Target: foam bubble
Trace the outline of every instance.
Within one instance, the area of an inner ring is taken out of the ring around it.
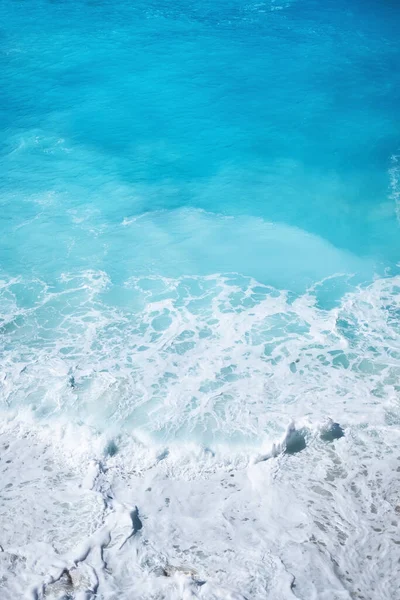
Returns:
[[[396,278],[377,280],[368,287],[346,295],[339,306],[326,310],[319,307],[314,287],[303,296],[296,297],[236,274],[172,279],[151,276],[130,278],[125,285],[126,303],[119,310],[106,302],[106,294],[117,295],[119,291],[102,272],[89,271],[77,275],[63,274],[57,287],[51,289],[35,280],[27,286],[36,297],[33,307],[24,306],[24,289],[15,279],[2,287],[2,296],[9,316],[3,326],[3,371],[2,400],[9,406],[28,405],[40,417],[66,413],[72,419],[79,419],[101,430],[110,426],[149,435],[155,440],[193,439],[206,444],[214,442],[268,443],[284,430],[285,422],[311,414],[318,420],[331,416],[333,398],[335,403],[335,418],[346,422],[375,421],[383,424],[392,418],[397,390],[400,351],[398,322],[400,281]]]

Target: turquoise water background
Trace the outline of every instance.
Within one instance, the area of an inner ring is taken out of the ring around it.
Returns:
[[[208,2],[18,2],[5,0],[1,6],[1,263],[6,274],[32,274],[52,282],[62,271],[86,268],[104,269],[117,284],[137,272],[153,271],[172,276],[237,271],[256,276],[263,283],[293,288],[337,271],[381,272],[399,259],[399,231],[389,173],[400,150],[400,48],[398,43],[399,5],[395,2],[345,2],[302,0],[267,2],[224,1]],[[139,228],[121,227],[123,220],[146,214]],[[221,223],[221,215],[232,217],[230,223]]]
[[[102,345],[109,332],[113,350],[127,340],[114,333],[121,325],[106,326],[101,338],[82,343],[83,322],[101,322],[101,311],[122,310],[136,333],[146,330],[150,318],[153,332],[145,345],[133,344],[131,360],[158,340],[174,321],[169,311],[156,311],[140,322],[149,292],[162,298],[165,281],[230,273],[245,277],[297,297],[323,279],[317,300],[321,309],[332,309],[355,284],[368,284],[377,276],[392,276],[398,273],[400,180],[400,8],[398,2],[311,0],[169,2],[3,0],[0,7],[0,167],[1,171],[0,254],[4,292],[2,301],[5,347],[12,364],[30,364],[38,354],[45,365],[50,355],[67,361],[66,374],[94,356],[113,354]],[[79,326],[73,321],[87,310],[88,296],[77,292],[72,301],[65,290],[82,276],[85,290],[101,276],[109,282],[96,295],[98,313],[85,316]],[[39,387],[32,400],[21,383],[9,402],[18,404],[18,393],[32,405],[48,393]],[[191,289],[195,297],[203,298],[196,279],[184,283],[185,293],[176,292],[178,305]],[[194,350],[182,325],[178,356]],[[200,318],[199,339],[205,338],[213,316],[208,312]],[[120,369],[118,356],[114,365],[102,365],[103,371]],[[145,296],[136,294],[138,279]],[[251,302],[258,303],[257,292],[254,288]],[[76,337],[62,345],[65,334]],[[301,322],[292,331],[301,332]],[[159,374],[168,378],[170,369]]]
[[[35,599],[164,600],[394,600],[399,597],[400,337],[400,0],[0,0],[0,600]]]

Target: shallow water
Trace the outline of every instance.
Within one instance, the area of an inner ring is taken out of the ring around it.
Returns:
[[[395,3],[292,0],[191,2],[63,1],[5,1],[1,4],[0,67],[0,323],[1,327],[0,574],[2,598],[69,599],[181,598],[286,599],[395,599],[397,588],[399,496],[400,252],[400,48],[398,42],[400,7]],[[322,434],[336,421],[344,430],[343,438]]]

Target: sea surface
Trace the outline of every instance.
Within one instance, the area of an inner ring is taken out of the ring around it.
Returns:
[[[393,600],[399,599],[400,512],[400,2],[394,0],[0,0],[0,599],[5,600]]]

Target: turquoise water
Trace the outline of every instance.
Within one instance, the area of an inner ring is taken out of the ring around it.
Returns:
[[[398,33],[399,7],[393,2],[319,2],[301,1],[274,3],[215,2],[211,3],[175,2],[171,8],[156,2],[2,2],[1,71],[2,265],[11,275],[30,272],[51,278],[67,268],[104,268],[117,281],[140,269],[155,269],[172,275],[237,270],[253,274],[265,282],[295,286],[303,274],[329,272],[337,268],[335,260],[321,267],[324,257],[311,255],[293,273],[290,267],[291,255],[302,250],[301,233],[315,235],[314,243],[329,243],[337,250],[339,269],[371,262],[377,271],[398,261],[398,229],[388,173],[393,155],[400,151],[400,87]],[[252,215],[276,226],[291,226],[301,231],[277,233],[283,247],[274,254],[275,241],[251,240],[251,224],[245,232],[239,218]],[[236,221],[210,241],[206,252],[200,237],[211,233],[193,209],[232,216]],[[141,231],[142,236],[119,227],[123,220],[145,213],[159,233]],[[289,271],[286,282],[269,263]],[[84,227],[73,222],[84,218]]]
[[[393,600],[398,599],[400,426],[400,0],[0,0],[0,600],[355,600]]]
[[[44,406],[44,413],[72,408],[84,420],[106,402],[99,397],[96,410],[86,406],[84,379],[98,371],[118,380],[118,418],[124,421],[131,412],[120,407],[133,392],[147,408],[165,401],[168,378],[193,375],[183,358],[174,366],[156,363],[154,379],[140,389],[131,380],[144,351],[159,354],[174,337],[173,355],[205,351],[199,341],[220,334],[222,313],[249,310],[270,296],[289,293],[287,307],[317,284],[314,293],[319,309],[328,311],[339,305],[344,294],[383,276],[396,276],[399,256],[400,150],[400,47],[398,43],[400,12],[398,2],[312,0],[218,1],[161,3],[157,1],[3,1],[1,5],[0,74],[1,261],[6,368],[61,360],[61,372],[82,380],[79,403],[60,391],[61,400],[49,400],[49,372],[31,398],[22,382],[6,394],[6,403]],[[254,344],[263,344],[262,356],[269,356],[275,329],[289,331],[274,321]],[[242,370],[245,353],[235,362],[213,366],[212,380],[226,377],[218,369]],[[221,289],[227,285],[236,286],[227,310],[221,309]],[[130,348],[121,382],[121,349]],[[302,332],[304,316],[299,315],[290,335]],[[196,389],[208,395],[208,377]],[[192,413],[192,390],[183,405]],[[159,390],[154,399],[148,388]],[[256,420],[250,434],[257,434]]]

